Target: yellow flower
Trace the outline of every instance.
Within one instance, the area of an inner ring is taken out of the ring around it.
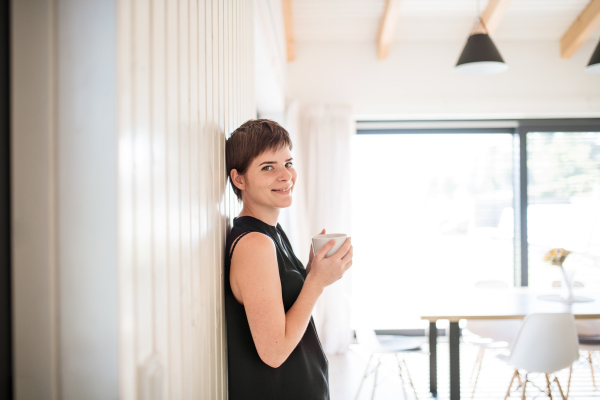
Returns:
[[[571,251],[566,250],[563,248],[556,248],[549,250],[544,256],[544,261],[549,261],[553,265],[557,265],[562,267],[562,265],[567,256],[567,255],[571,253]]]

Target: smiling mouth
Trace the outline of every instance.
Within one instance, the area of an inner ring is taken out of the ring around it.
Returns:
[[[289,193],[292,187],[291,185],[290,187],[289,187],[285,189],[276,189],[271,191],[273,191],[277,193],[285,194]]]

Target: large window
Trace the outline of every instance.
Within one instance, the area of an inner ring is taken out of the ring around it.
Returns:
[[[552,121],[542,121],[541,126],[519,122],[516,127],[503,129],[414,129],[360,130],[353,143],[352,197],[353,241],[355,245],[355,268],[353,272],[352,327],[365,325],[378,329],[401,329],[422,328],[425,324],[418,318],[425,299],[432,298],[443,288],[461,289],[471,287],[479,280],[501,280],[510,285],[529,285],[538,288],[549,287],[560,278],[559,271],[542,261],[544,252],[554,247],[563,247],[573,251],[564,266],[576,270],[575,279],[587,286],[600,286],[600,120],[590,120],[580,132],[567,121],[565,129],[544,129],[545,125],[554,127]]]
[[[480,279],[497,279],[512,284],[514,272],[513,227],[513,134],[406,134],[356,135],[353,145],[353,241],[355,245],[355,265],[360,266],[353,271],[353,325],[365,324],[380,329],[417,328],[423,325],[419,320],[419,300],[425,292],[432,295],[444,287],[470,287]]]
[[[565,263],[565,268],[574,269],[575,273],[574,279],[588,286],[600,286],[600,132],[527,132],[528,208],[529,285],[536,287],[548,287],[554,281],[560,280],[559,271],[543,262],[543,255],[549,248],[562,247],[572,251]]]

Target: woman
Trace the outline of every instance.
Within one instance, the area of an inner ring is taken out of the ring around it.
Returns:
[[[243,203],[243,210],[234,220],[234,224],[226,242],[225,273],[225,306],[227,331],[229,399],[275,399],[294,400],[329,399],[328,374],[328,362],[319,341],[311,313],[316,302],[325,287],[340,279],[352,263],[353,252],[350,237],[332,257],[323,257],[334,245],[333,239],[313,256],[312,247],[306,269],[295,255],[286,235],[277,221],[280,209],[292,205],[292,195],[297,175],[292,162],[292,144],[288,133],[276,122],[264,119],[249,120],[232,133],[226,144],[226,168],[235,194]]]

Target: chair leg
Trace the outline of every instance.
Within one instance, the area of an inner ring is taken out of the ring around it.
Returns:
[[[474,375],[476,370],[478,370],[478,365],[480,369],[480,360],[482,357],[484,350],[484,349],[485,348],[481,347],[478,352],[472,371],[469,381],[472,381]]]
[[[522,396],[522,400],[525,400],[526,398],[526,388],[528,380],[527,374],[523,383]]]
[[[398,353],[395,353],[396,358],[399,370],[399,376],[401,381],[401,385],[403,393],[403,398],[406,399],[405,383],[403,373],[401,364],[400,360],[399,355]]]
[[[378,370],[381,363],[381,359],[379,357],[378,362],[378,363],[376,367],[375,372],[373,388],[371,400],[373,400],[377,383]]]
[[[591,373],[593,385],[594,385],[594,388],[596,388],[596,384],[594,374],[592,359],[592,355],[591,351],[588,350],[588,358],[589,360]]]
[[[566,397],[563,392],[559,381],[556,375],[554,380],[555,380],[559,389],[559,391],[563,400],[567,400],[568,398],[568,392]]]
[[[418,400],[418,397],[415,386],[414,385],[411,377],[410,374],[408,366],[406,363],[405,359],[403,357],[403,360],[402,360],[406,368],[407,375],[411,386],[415,395],[415,399]]]
[[[571,364],[569,374],[568,384],[567,389],[566,398],[568,399],[570,391],[571,380],[572,376],[573,364]],[[560,384],[559,385],[560,387]]]
[[[474,382],[472,394],[471,398],[473,398],[476,390],[478,379],[481,369],[482,365],[482,361],[484,356],[484,352],[482,351],[481,353],[481,357],[479,357],[479,364],[475,378],[475,382]],[[484,350],[483,347],[481,350]]]
[[[518,372],[516,369],[515,371],[510,382],[506,395],[504,400],[507,400],[510,394],[510,391],[513,383],[516,376],[518,376]]]
[[[362,385],[367,376],[369,368],[373,355],[371,354],[367,363],[366,369],[362,379],[359,385],[355,399],[356,400],[358,399],[360,391],[362,387]]]
[[[547,383],[548,393],[549,396],[551,400],[552,400],[551,384],[550,383],[549,375],[546,373],[545,375]]]

